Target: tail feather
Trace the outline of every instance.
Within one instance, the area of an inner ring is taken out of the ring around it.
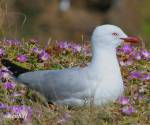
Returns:
[[[17,65],[6,59],[3,59],[2,58],[1,63],[11,71],[15,77],[17,77],[21,74],[23,73],[30,72],[30,70]]]

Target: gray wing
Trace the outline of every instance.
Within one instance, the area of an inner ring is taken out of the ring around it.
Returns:
[[[75,68],[71,68],[73,69],[57,70],[48,70],[31,72],[25,73],[19,76],[19,80],[24,83],[28,85],[28,86],[41,92],[50,100],[52,100],[54,101],[59,98],[60,99],[66,99],[71,97],[78,98],[83,98],[86,96],[90,95],[89,89],[90,81],[88,80],[88,76],[85,74],[88,74],[85,69]]]

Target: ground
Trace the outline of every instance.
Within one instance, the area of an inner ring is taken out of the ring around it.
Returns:
[[[19,84],[11,78],[11,72],[1,64],[0,75],[1,80],[0,87],[0,121],[2,125],[57,125],[120,125],[150,125],[150,69],[150,51],[143,47],[134,47],[128,44],[119,47],[117,52],[118,58],[121,68],[125,89],[124,95],[114,102],[99,107],[95,107],[92,105],[88,107],[87,106],[79,107],[71,107],[59,105],[54,105],[48,104],[43,96],[37,92],[33,90],[22,84]],[[41,48],[36,40],[32,39],[28,40],[21,40],[22,42],[18,40],[8,40],[0,41],[0,59],[8,59],[18,65],[31,70],[48,69],[62,69],[67,67],[78,66],[84,67],[91,59],[91,48],[89,43],[85,43],[81,45],[70,42],[62,41],[55,42],[54,44],[47,44],[45,48]]]

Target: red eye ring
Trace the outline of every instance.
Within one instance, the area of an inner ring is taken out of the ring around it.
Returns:
[[[118,36],[120,34],[113,32],[115,33],[112,33],[113,36]]]

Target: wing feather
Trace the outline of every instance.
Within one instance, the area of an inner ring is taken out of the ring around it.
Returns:
[[[53,100],[57,99],[58,98],[68,98],[77,95],[81,97],[84,96],[84,92],[86,91],[88,86],[87,87],[89,81],[87,80],[87,76],[85,76],[84,70],[77,68],[71,68],[73,69],[57,70],[48,70],[31,72],[25,73],[21,75],[18,77],[20,81],[26,84],[30,87],[39,91],[43,93],[48,99]],[[77,93],[79,94],[74,94]]]

